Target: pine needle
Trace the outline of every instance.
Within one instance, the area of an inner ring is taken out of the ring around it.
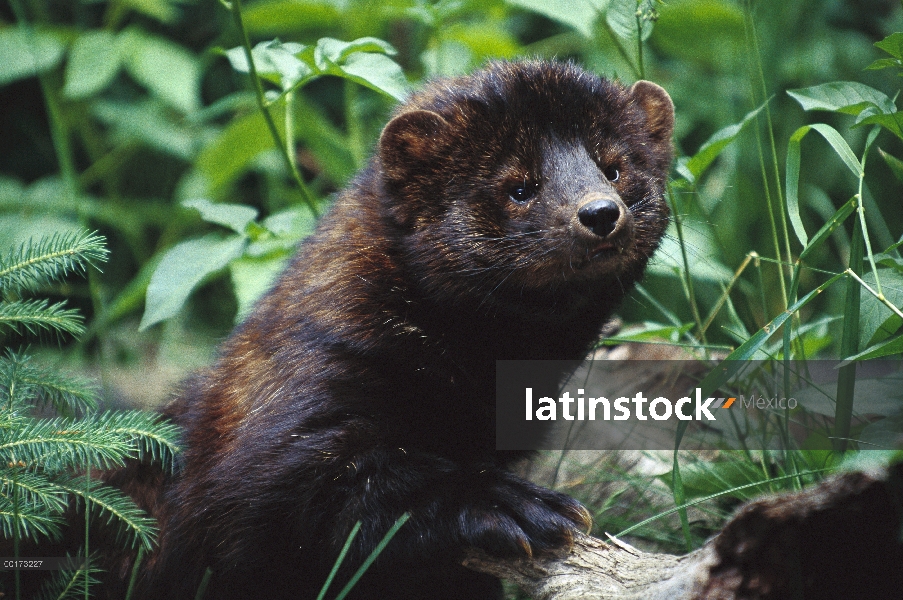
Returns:
[[[105,238],[95,233],[80,232],[58,233],[38,241],[30,240],[0,259],[0,293],[10,294],[25,290],[34,291],[59,280],[71,273],[83,273],[89,265],[97,268],[97,263],[105,261],[108,255],[108,251],[105,246]]]

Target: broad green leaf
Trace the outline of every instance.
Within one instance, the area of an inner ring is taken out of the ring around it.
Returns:
[[[846,358],[840,366],[856,361],[896,355],[903,353],[903,334],[899,334],[875,344],[855,355]]]
[[[71,48],[65,72],[65,84],[62,92],[69,98],[78,99],[93,95],[105,89],[114,79],[120,68],[119,48],[116,37],[110,32],[103,30],[93,30],[85,33],[78,37]]]
[[[890,98],[885,94],[865,84],[854,82],[837,81],[802,89],[788,90],[788,94],[799,102],[804,110],[824,110],[848,114],[857,115],[869,106],[874,106],[883,114],[888,114],[896,112],[896,108]]]
[[[314,71],[303,61],[296,56],[303,52],[307,47],[293,42],[283,43],[278,40],[273,40],[257,44],[252,50],[252,57],[258,75],[285,90],[289,90],[314,75]],[[235,70],[246,73],[250,70],[244,48],[240,46],[226,51],[226,55]]]
[[[679,341],[682,336],[692,329],[696,325],[693,323],[686,323],[679,326],[669,325],[659,323],[645,322],[640,328],[636,329],[631,328],[622,332],[617,335],[604,338],[603,343],[607,345],[614,345],[620,343],[656,340],[669,340],[675,343]]]
[[[883,127],[895,134],[898,138],[903,139],[903,115],[899,112],[895,112],[888,114],[881,114],[871,107],[865,109],[859,116],[856,122],[856,126],[875,124]]]
[[[332,38],[327,37],[319,39],[314,54],[315,63],[320,70],[327,71],[331,63],[339,63],[343,61],[351,54],[357,52],[369,52],[396,55],[397,51],[387,42],[374,37],[364,37],[348,42]]]
[[[636,12],[646,3],[644,1],[639,7],[636,0],[609,0],[606,15],[606,21],[616,35],[626,41],[636,43],[638,27]],[[643,19],[640,23],[642,40],[646,40],[652,32],[653,22]]]
[[[768,484],[767,477],[755,463],[748,461],[731,461],[714,462],[702,461],[692,463],[683,467],[681,472],[686,498],[695,498],[724,492],[759,481],[764,485]],[[764,489],[748,488],[743,488],[734,495],[741,499],[749,499],[761,493]],[[671,473],[661,476],[666,485],[671,482]]]
[[[877,265],[879,265],[895,269],[899,271],[903,272],[903,259],[900,258],[891,254],[883,253],[873,255]]]
[[[878,48],[885,51],[892,56],[899,59],[903,59],[903,33],[897,32],[888,36],[882,40],[873,44]]]
[[[685,221],[684,230],[684,242],[694,280],[727,283],[733,276],[733,271],[722,263],[718,250],[713,243],[714,236],[704,223],[697,221]],[[673,223],[669,228],[658,251],[654,256],[648,267],[648,272],[669,277],[673,277],[682,271],[684,267],[681,249]]]
[[[338,67],[345,77],[398,100],[403,100],[409,92],[409,86],[401,68],[395,61],[383,54],[365,53],[355,53],[350,55],[344,63]]]
[[[801,141],[811,130],[815,130],[826,139],[838,155],[858,179],[862,176],[863,168],[845,140],[836,130],[826,124],[814,124],[801,127],[794,132],[788,143],[786,177],[786,182],[788,213],[794,232],[803,248],[808,247],[808,237],[800,217],[798,193],[800,166]]]
[[[116,137],[123,143],[132,142],[137,140],[159,151],[186,160],[191,160],[196,154],[200,142],[199,129],[173,122],[170,110],[162,101],[154,98],[148,98],[144,100],[134,100],[129,102],[100,100],[92,103],[91,111],[94,116],[114,129]]]
[[[882,157],[894,175],[899,181],[903,181],[903,162],[899,159],[879,148],[879,152]]]
[[[764,107],[764,104],[746,115],[739,123],[725,127],[713,134],[701,147],[697,153],[678,168],[680,173],[691,182],[695,182],[725,148],[733,142],[747,124],[754,120],[757,115]]]
[[[421,53],[421,61],[426,69],[429,76],[455,76],[465,74],[475,62],[475,55],[466,44],[457,40],[443,40],[440,44]]]
[[[549,18],[574,28],[587,38],[592,39],[594,35],[593,25],[599,15],[607,10],[611,0],[506,0],[508,4],[541,14]]]
[[[246,205],[226,203],[214,203],[206,199],[190,199],[182,202],[183,207],[196,209],[200,214],[202,219],[208,222],[217,224],[227,227],[240,234],[244,234],[248,225],[260,214],[257,209]]]
[[[241,322],[250,312],[257,300],[265,294],[273,285],[280,274],[284,269],[291,254],[286,252],[258,258],[244,256],[229,263],[229,269],[238,306],[236,317],[236,322]]]
[[[263,117],[258,110],[231,121],[221,133],[202,150],[196,161],[195,166],[200,173],[204,175],[210,187],[211,193],[215,195],[221,188],[233,180],[247,168],[248,164],[262,152],[274,149],[274,143]],[[284,118],[274,106],[272,111],[277,128],[284,127]],[[284,137],[284,130],[280,129],[280,135]]]
[[[900,59],[888,58],[884,58],[876,60],[866,67],[866,70],[878,70],[893,67],[903,67],[903,63]]]
[[[199,109],[201,105],[200,94],[201,69],[197,58],[185,49],[165,39],[145,34],[135,29],[123,33],[120,38],[122,56],[127,70],[135,80],[146,87],[155,95],[183,113],[190,113]]]
[[[897,372],[881,378],[857,378],[854,390],[853,404],[856,410],[856,414],[863,415],[869,414],[886,416],[893,413],[900,405],[903,395],[903,374]],[[793,393],[793,397],[808,411],[833,418],[836,413],[836,402],[834,396],[836,392],[836,383],[807,386]]]
[[[14,27],[8,27],[0,30],[0,78],[0,85],[4,85],[17,80],[34,76],[53,68],[61,61],[65,48],[63,44],[53,35],[45,32],[29,31]]]
[[[268,230],[278,236],[300,239],[312,233],[316,226],[316,219],[306,207],[294,207],[289,209],[275,213],[263,220],[261,224]]]
[[[898,400],[897,409],[894,413],[885,418],[869,424],[863,429],[858,438],[862,443],[862,449],[872,450],[876,449],[900,449],[903,445],[903,402]]]
[[[903,323],[902,319],[863,287],[860,296],[861,307],[860,324],[860,348],[875,344],[888,338],[899,330]],[[884,296],[894,306],[903,307],[903,273],[892,269],[880,268],[878,271]],[[868,272],[861,277],[873,290],[876,286],[874,272]]]
[[[164,254],[148,285],[145,309],[139,328],[143,330],[161,321],[176,315],[183,306],[194,289],[209,276],[223,269],[233,260],[239,257],[247,244],[247,237],[240,235],[235,235],[225,238],[213,235],[209,235],[202,238],[179,243]]]

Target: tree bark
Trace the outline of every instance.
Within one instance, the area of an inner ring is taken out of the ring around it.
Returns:
[[[465,561],[466,566],[516,583],[535,600],[643,599],[647,600],[824,599],[903,600],[903,544],[900,539],[903,510],[903,463],[879,473],[850,472],[835,476],[817,486],[798,492],[761,498],[743,506],[724,528],[701,548],[685,556],[642,552],[613,537],[609,542],[578,534],[570,551],[560,556],[508,561],[473,552]]]

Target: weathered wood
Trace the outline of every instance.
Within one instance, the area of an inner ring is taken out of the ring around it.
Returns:
[[[682,557],[642,552],[615,538],[608,542],[578,535],[570,552],[556,557],[540,557],[529,560],[501,561],[476,552],[466,559],[464,565],[516,583],[535,600],[644,600],[812,599],[903,599],[903,544],[901,540],[901,516],[903,512],[903,465],[899,465],[884,473],[851,472],[838,475],[817,486],[798,492],[761,498],[743,506],[719,534],[697,551]]]

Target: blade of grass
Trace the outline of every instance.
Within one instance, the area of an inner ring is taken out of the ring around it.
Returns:
[[[379,543],[374,549],[337,596],[335,600],[343,600],[362,576],[375,560],[398,531],[410,517],[410,513],[404,513],[394,524]]]
[[[679,511],[685,511],[689,507],[709,501],[722,496],[747,489],[770,484],[797,477],[797,474],[791,474],[738,486],[687,502],[644,520],[618,533],[615,537],[622,537],[650,523]],[[833,470],[833,468],[820,469],[804,471],[800,475],[809,475],[816,474]]]
[[[319,593],[316,600],[323,600],[326,593],[348,552],[352,543],[359,531],[361,526],[361,521],[356,522],[351,531],[346,539],[345,543]]]

